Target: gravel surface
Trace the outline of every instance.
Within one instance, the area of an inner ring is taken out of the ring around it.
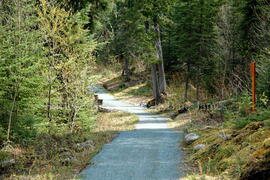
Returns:
[[[94,180],[178,180],[182,175],[180,165],[182,155],[179,146],[180,140],[183,135],[181,132],[174,131],[167,126],[166,117],[164,117],[146,112],[146,109],[142,107],[132,105],[118,100],[100,88],[98,87],[92,87],[92,91],[95,91],[103,101],[105,108],[118,110],[133,113],[139,116],[139,121],[134,131],[121,132],[118,137],[114,139],[111,143],[105,145],[101,151],[92,160],[90,166],[83,170],[80,176],[81,179]]]

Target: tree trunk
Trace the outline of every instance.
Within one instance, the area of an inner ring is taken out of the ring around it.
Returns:
[[[199,95],[199,86],[200,88],[199,83],[199,78],[200,74],[198,73],[196,77],[196,98],[198,102],[200,100]],[[199,72],[199,71],[198,70],[198,72]]]
[[[17,95],[17,89],[15,89],[15,93],[13,97],[12,106],[10,111],[8,125],[7,138],[7,142],[11,141],[10,140],[10,135],[11,127],[12,117],[16,101]]]
[[[155,42],[157,58],[159,59],[158,68],[158,76],[159,90],[160,93],[165,93],[166,89],[166,80],[164,68],[163,55],[161,40],[160,30],[159,25],[157,22],[158,21],[154,19],[154,28],[156,35],[156,42]]]
[[[155,100],[155,104],[156,104],[160,103],[161,99],[161,93],[165,93],[166,87],[166,79],[165,75],[163,59],[163,55],[161,41],[159,24],[157,23],[157,19],[155,18],[153,19],[154,25],[154,29],[157,37],[155,42],[157,58],[161,61],[157,64],[151,64],[151,73],[152,85],[153,95]],[[150,30],[150,26],[148,21],[146,21],[145,23],[145,27],[147,34]]]
[[[48,81],[49,85],[48,94],[47,111],[47,117],[50,123],[52,121],[51,110],[51,100],[52,84],[51,69],[51,65],[48,69],[48,79],[49,83]]]
[[[155,102],[155,104],[159,103],[160,99],[160,96],[158,84],[158,80],[157,69],[156,64],[152,64],[150,65],[151,67],[151,74],[152,86],[152,90]],[[146,33],[149,33],[150,29],[150,26],[149,21],[145,21],[145,27]]]
[[[125,83],[126,82],[130,81],[130,73],[129,64],[129,60],[127,58],[123,58],[123,73],[122,74],[124,78]]]
[[[187,101],[188,100],[188,96],[189,82],[189,77],[190,69],[190,65],[188,62],[187,67],[187,71],[185,85],[185,89],[184,100]]]
[[[158,80],[157,69],[157,65],[155,64],[151,64],[151,71],[152,85],[153,95],[155,100],[155,104],[158,104],[160,101],[160,93],[159,89],[160,89],[158,85]]]

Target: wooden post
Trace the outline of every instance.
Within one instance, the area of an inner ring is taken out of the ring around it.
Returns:
[[[250,66],[251,71],[252,85],[252,97],[253,111],[256,111],[256,62],[252,62]]]

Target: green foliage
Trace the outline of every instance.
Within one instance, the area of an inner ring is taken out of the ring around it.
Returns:
[[[0,20],[0,113],[1,120],[0,125],[0,141],[1,146],[5,140],[10,141],[19,142],[23,144],[28,142],[34,137],[43,132],[54,133],[50,127],[57,127],[54,131],[60,133],[66,131],[82,132],[92,129],[96,117],[94,112],[91,95],[87,91],[90,80],[87,76],[93,65],[94,58],[92,54],[96,46],[95,42],[84,27],[89,21],[88,14],[90,10],[88,5],[78,11],[69,11],[63,8],[66,4],[43,0],[38,2],[25,0],[21,1],[16,0],[0,2],[1,15]]]
[[[169,39],[164,42],[169,43],[170,54],[166,55],[174,62],[171,64],[167,64],[170,68],[186,71],[185,76],[194,81],[199,81],[201,87],[205,88],[208,92],[213,93],[215,92],[215,84],[212,82],[216,74],[216,61],[214,58],[214,51],[216,34],[214,25],[219,5],[216,1],[177,1],[172,11],[171,16],[172,24],[167,33],[165,37]]]
[[[229,127],[233,127],[237,129],[240,129],[253,122],[259,122],[268,120],[270,116],[270,112],[269,109],[262,108],[258,107],[256,112],[253,112],[252,109],[253,106],[251,102],[251,96],[246,92],[239,98],[236,104],[236,109],[232,108],[225,111],[225,117],[226,121],[225,122],[225,126]]]
[[[43,55],[42,46],[42,42],[40,39],[40,31],[32,31],[37,25],[37,17],[33,14],[34,10],[34,2],[12,0],[8,2],[1,4],[0,8],[3,13],[0,18],[0,60],[1,58],[0,65],[0,108],[1,124],[7,133],[10,129],[10,126],[17,126],[20,132],[16,134],[15,129],[12,130],[14,135],[12,139],[17,141],[22,138],[29,132],[22,132],[29,128],[31,129],[34,122],[32,124],[26,123],[24,121],[28,122],[35,118],[37,109],[42,106],[42,99],[40,95],[44,92],[42,88],[44,84],[43,81],[44,79],[40,73],[34,73],[39,72],[42,67]],[[9,138],[9,132],[6,138]]]
[[[145,84],[144,86],[140,86],[139,88],[133,89],[127,93],[130,95],[135,96],[149,96],[150,93],[151,95],[151,86],[150,88],[149,84]]]
[[[77,127],[81,128],[81,122],[84,126],[86,121],[91,119],[85,116],[85,112],[94,115],[91,112],[91,103],[89,102],[90,96],[87,90],[88,82],[87,73],[90,69],[89,68],[93,63],[93,59],[92,54],[95,47],[95,42],[88,35],[89,32],[83,27],[88,21],[86,14],[88,11],[84,10],[74,14],[44,0],[41,0],[40,8],[38,12],[40,22],[39,26],[43,33],[46,44],[45,48],[47,49],[49,57],[46,61],[46,70],[44,73],[48,78],[47,86],[48,88],[48,104],[47,117],[50,122],[54,121],[58,124],[69,124],[71,131],[75,131]]]

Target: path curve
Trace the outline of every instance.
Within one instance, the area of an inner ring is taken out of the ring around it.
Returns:
[[[101,151],[91,161],[91,165],[84,170],[80,175],[82,180],[177,180],[183,175],[180,168],[181,154],[179,146],[180,140],[183,134],[168,128],[166,121],[166,117],[164,117],[146,112],[146,109],[142,107],[132,105],[128,103],[118,100],[101,88],[94,86],[94,90],[103,101],[104,107],[135,114],[139,117],[139,121],[136,126],[135,130],[122,132],[110,143],[105,145]]]

